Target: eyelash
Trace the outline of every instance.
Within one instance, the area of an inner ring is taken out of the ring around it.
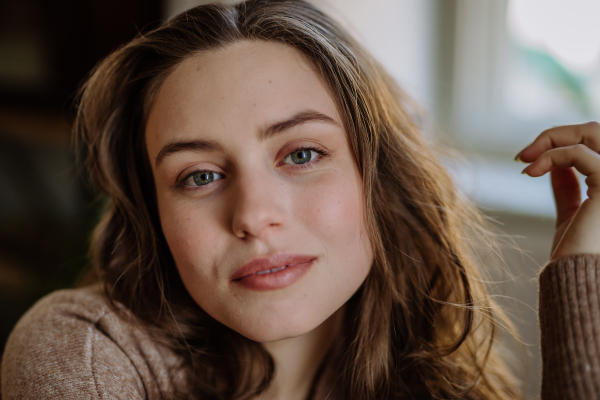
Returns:
[[[301,146],[288,153],[278,165],[288,164],[282,162],[292,154],[301,150],[315,151],[319,156],[314,159],[303,164],[291,164],[295,168],[300,169],[304,169],[311,168],[321,161],[324,158],[330,155],[327,151],[316,147],[310,146]],[[186,175],[181,179],[177,183],[174,189],[179,190],[205,190],[207,186],[212,186],[210,183],[206,185],[198,186],[190,186],[184,185],[185,180],[186,181],[195,174],[199,172],[215,172],[208,170],[195,170]],[[223,173],[218,175],[224,175]]]

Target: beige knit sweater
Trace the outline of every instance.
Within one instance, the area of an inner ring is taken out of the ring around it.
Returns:
[[[131,323],[125,322],[112,311],[98,286],[80,289],[55,292],[41,300],[22,317],[9,338],[2,363],[1,386],[2,400],[89,399],[157,400],[185,387],[185,367],[181,367],[182,360],[178,356],[147,337],[144,332]],[[539,311],[542,340],[543,372],[542,399],[600,399],[600,255],[580,255],[559,260],[546,266],[540,275]]]

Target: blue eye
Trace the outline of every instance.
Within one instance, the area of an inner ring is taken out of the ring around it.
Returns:
[[[198,171],[200,172],[195,172],[192,176],[194,182],[197,186],[201,186],[205,185],[214,181],[215,175],[213,172],[209,171]]]
[[[185,186],[190,187],[194,187],[205,186],[211,183],[216,180],[224,178],[222,174],[221,174],[210,171],[197,171],[190,174],[185,178],[181,182],[178,186],[183,187]]]
[[[302,148],[294,151],[284,158],[284,162],[290,163],[286,161],[289,159],[294,164],[304,164],[315,159],[319,154],[319,153],[311,149],[306,148]]]

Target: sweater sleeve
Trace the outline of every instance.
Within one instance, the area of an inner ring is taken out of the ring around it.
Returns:
[[[2,363],[2,400],[89,399],[121,399],[133,400],[146,398],[142,382],[134,366],[124,351],[98,327],[98,321],[102,320],[103,307],[85,309],[71,298],[59,292],[45,298],[34,306],[20,321],[11,334],[4,353]]]
[[[548,264],[541,273],[539,279],[540,290],[539,295],[539,316],[541,332],[542,372],[542,391],[541,396],[542,400],[575,399],[600,399],[600,255],[583,254],[563,258]]]

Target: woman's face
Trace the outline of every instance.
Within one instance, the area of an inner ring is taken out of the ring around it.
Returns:
[[[370,269],[373,257],[365,225],[361,176],[354,161],[339,112],[325,84],[308,60],[298,51],[286,45],[260,41],[242,41],[218,50],[191,57],[180,64],[164,82],[150,111],[145,134],[147,149],[153,169],[162,229],[185,287],[198,304],[215,319],[252,340],[267,342],[298,336],[316,328],[344,304],[362,284]]]

